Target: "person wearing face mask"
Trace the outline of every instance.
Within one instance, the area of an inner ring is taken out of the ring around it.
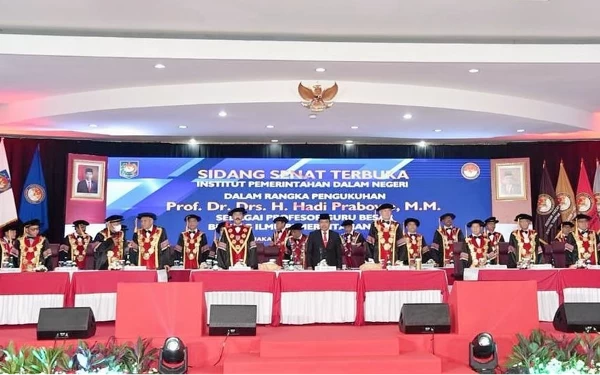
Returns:
[[[7,264],[11,264],[13,268],[19,267],[19,255],[18,244],[16,239],[18,230],[19,222],[15,222],[6,225],[2,228],[3,236],[0,240],[0,256],[1,254],[0,268],[4,267],[6,263]]]
[[[206,235],[198,229],[198,224],[202,219],[197,215],[191,214],[186,216],[184,220],[186,223],[186,230],[180,233],[177,244],[174,248],[174,260],[181,260],[185,269],[198,269],[201,263],[206,261],[209,257],[210,249],[208,245]]]
[[[85,269],[86,267],[85,261],[87,248],[91,240],[91,236],[86,233],[86,229],[89,224],[86,220],[77,220],[73,222],[73,227],[75,228],[75,232],[66,236],[59,249],[59,262],[70,261],[74,261],[78,269]]]
[[[257,247],[251,225],[243,223],[244,216],[247,214],[247,210],[241,207],[230,210],[228,214],[233,220],[233,222],[227,222],[222,231],[218,246],[217,255],[218,266],[223,269],[229,269],[229,267],[234,266],[239,262],[243,263],[247,266],[257,270],[258,266]]]
[[[133,240],[129,242],[129,259],[131,263],[137,266],[144,266],[148,269],[152,270],[159,269],[164,269],[169,270],[172,260],[170,259],[169,250],[170,247],[166,231],[163,227],[158,226],[153,223],[157,220],[157,216],[153,213],[141,213],[136,217],[141,223],[141,228],[134,233]]]
[[[37,218],[24,223],[24,235],[18,238],[17,242],[20,253],[19,263],[22,271],[31,272],[35,272],[38,266],[43,265],[49,270],[52,270],[51,255],[52,254],[48,239],[40,234],[40,228],[41,222]]]
[[[126,259],[125,236],[122,227],[123,216],[117,215],[113,215],[105,218],[106,228],[99,232],[97,234],[92,244],[94,251],[94,268],[97,270],[105,270],[116,261],[120,261]]]

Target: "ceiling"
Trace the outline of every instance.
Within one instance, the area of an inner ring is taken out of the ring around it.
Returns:
[[[599,0],[462,0],[454,2],[431,0],[382,0],[375,3],[356,0],[305,1],[301,2],[222,0],[210,3],[188,0],[153,2],[131,1],[54,0],[52,9],[35,0],[0,1],[0,135],[62,137],[92,139],[181,142],[221,142],[342,143],[400,143],[424,140],[434,142],[593,139],[600,135],[600,43],[596,17],[600,10]],[[296,86],[301,81],[308,86],[319,83],[326,87],[337,81],[340,89],[333,106],[313,119],[301,105]],[[314,70],[320,67],[327,69],[321,74]]]

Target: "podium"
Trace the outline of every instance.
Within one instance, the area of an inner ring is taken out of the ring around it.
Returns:
[[[117,289],[117,298],[115,335],[117,339],[135,340],[139,337],[147,337],[163,339],[172,336],[177,336],[183,340],[197,338],[203,335],[206,328],[206,313],[202,283],[120,283]]]
[[[452,325],[455,333],[463,335],[475,335],[482,332],[488,332],[494,335],[514,335],[539,328],[537,292],[537,281],[464,281],[454,283],[449,301],[450,305]]]

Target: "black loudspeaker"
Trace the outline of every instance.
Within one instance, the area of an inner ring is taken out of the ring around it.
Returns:
[[[425,303],[421,304],[404,304],[401,309],[399,325],[401,332],[410,334],[417,333],[450,333],[451,328],[449,308],[448,304],[438,303],[432,303],[430,304]]]
[[[237,336],[256,336],[257,309],[257,305],[211,305],[210,309],[209,326],[209,336],[222,336],[226,335]]]
[[[90,307],[81,307],[77,308],[44,308],[40,309],[37,327],[37,340],[68,339],[84,339],[92,337],[96,331],[96,324],[93,312]]]
[[[556,330],[564,332],[600,332],[600,303],[562,303],[554,315],[553,325]]]

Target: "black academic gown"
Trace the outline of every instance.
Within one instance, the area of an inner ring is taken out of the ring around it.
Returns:
[[[94,248],[94,270],[108,270],[108,257],[107,255],[108,251],[113,251],[118,243],[119,249],[122,255],[121,260],[127,260],[127,247],[124,232],[122,231],[109,233],[108,229],[105,229],[97,233],[92,244]]]
[[[420,234],[416,233],[412,235],[407,232],[402,238],[401,244],[398,249],[398,260],[402,261],[404,265],[409,265],[409,246],[411,246],[411,242],[415,241],[417,246],[420,247],[421,254],[421,258],[423,263],[427,263],[431,259],[437,262],[433,252],[427,245],[425,238]]]
[[[519,260],[520,259],[519,254],[521,250],[519,247],[519,242],[517,239],[520,230],[516,230],[511,233],[509,241],[509,250],[507,266],[509,268],[516,268]],[[533,251],[535,255],[534,264],[543,264],[543,248],[538,235],[534,230],[527,231],[533,233],[533,237],[531,241]]]
[[[577,229],[568,235],[566,240],[567,244],[565,246],[566,267],[576,264],[579,259],[579,246],[575,238],[575,235],[579,235],[579,229]],[[590,235],[590,246],[595,252],[595,258],[596,262],[595,265],[599,264],[598,261],[598,251],[597,246],[600,240],[599,236],[590,229],[587,234]]]
[[[342,266],[342,259],[343,247],[340,235],[332,230],[328,230],[328,240],[326,248],[323,242],[321,230],[317,230],[310,233],[306,245],[306,249],[308,260],[308,266],[314,269],[324,258],[326,261],[328,266],[334,266],[340,270]]]
[[[374,221],[371,225],[367,239],[367,246],[368,250],[366,256],[367,259],[372,258],[375,263],[379,263],[379,240],[377,227]],[[396,260],[400,260],[400,247],[402,244],[402,228],[400,223],[390,220],[391,225],[396,225],[394,245],[393,250],[394,254],[393,258]]]
[[[211,248],[208,246],[206,234],[198,230],[196,230],[195,236],[200,236],[200,239],[197,243],[197,248],[199,253],[198,264],[206,261],[210,257]],[[178,239],[177,244],[174,248],[173,261],[184,261],[184,254],[186,246],[186,242],[184,237],[189,231],[187,232],[180,232]]]
[[[460,259],[464,269],[465,268],[470,268],[473,264],[473,258],[471,248],[469,243],[474,237],[472,234],[465,239],[463,243]],[[483,241],[480,246],[485,252],[486,256],[488,260],[487,264],[497,264],[497,254],[494,256],[492,255],[494,251],[491,240],[485,236],[481,236],[481,241]],[[478,248],[474,248],[475,252]],[[476,267],[480,267],[477,264]]]
[[[7,254],[7,260],[12,266],[12,268],[19,268],[19,250],[17,240],[8,240],[5,238],[0,238],[0,254]],[[0,267],[2,267],[2,261],[0,261]]]
[[[436,262],[439,266],[444,266],[443,261],[444,263],[444,253],[443,238],[441,233],[437,230],[436,230],[433,237],[432,246],[432,252],[433,250],[432,256],[435,259],[437,259]],[[464,242],[465,238],[463,232],[459,229],[461,228],[451,227],[456,229],[457,233],[455,237],[454,243],[459,242]],[[447,228],[442,227],[442,232]]]
[[[42,246],[39,257],[38,264],[43,264],[47,269],[49,271],[53,270],[51,255],[44,258],[44,252],[50,249],[50,245],[48,240],[46,237],[40,236],[42,239]],[[19,237],[16,242],[16,246],[19,251],[19,259],[18,264],[20,267],[21,247],[21,240],[23,240],[23,237]]]
[[[235,227],[232,223],[222,230],[216,253],[218,266],[223,269],[228,269],[236,264],[231,265],[232,252],[234,251],[231,247],[228,236],[235,236],[235,232],[228,234],[227,230]],[[244,224],[247,227],[249,232],[245,243],[246,251],[246,258],[245,265],[253,269],[258,269],[258,257],[254,234],[250,225]]]
[[[157,242],[157,248],[153,249],[159,254],[157,269],[162,269],[166,266],[172,266],[173,258],[172,260],[169,251],[170,247],[168,244],[168,239],[166,231],[163,227],[153,226],[161,229],[161,233]],[[132,242],[138,246],[134,247],[130,247],[128,252],[129,256],[128,259],[131,264],[137,266],[139,258],[139,247],[143,246],[138,241],[138,232],[142,231],[141,229],[134,233],[133,237]]]

